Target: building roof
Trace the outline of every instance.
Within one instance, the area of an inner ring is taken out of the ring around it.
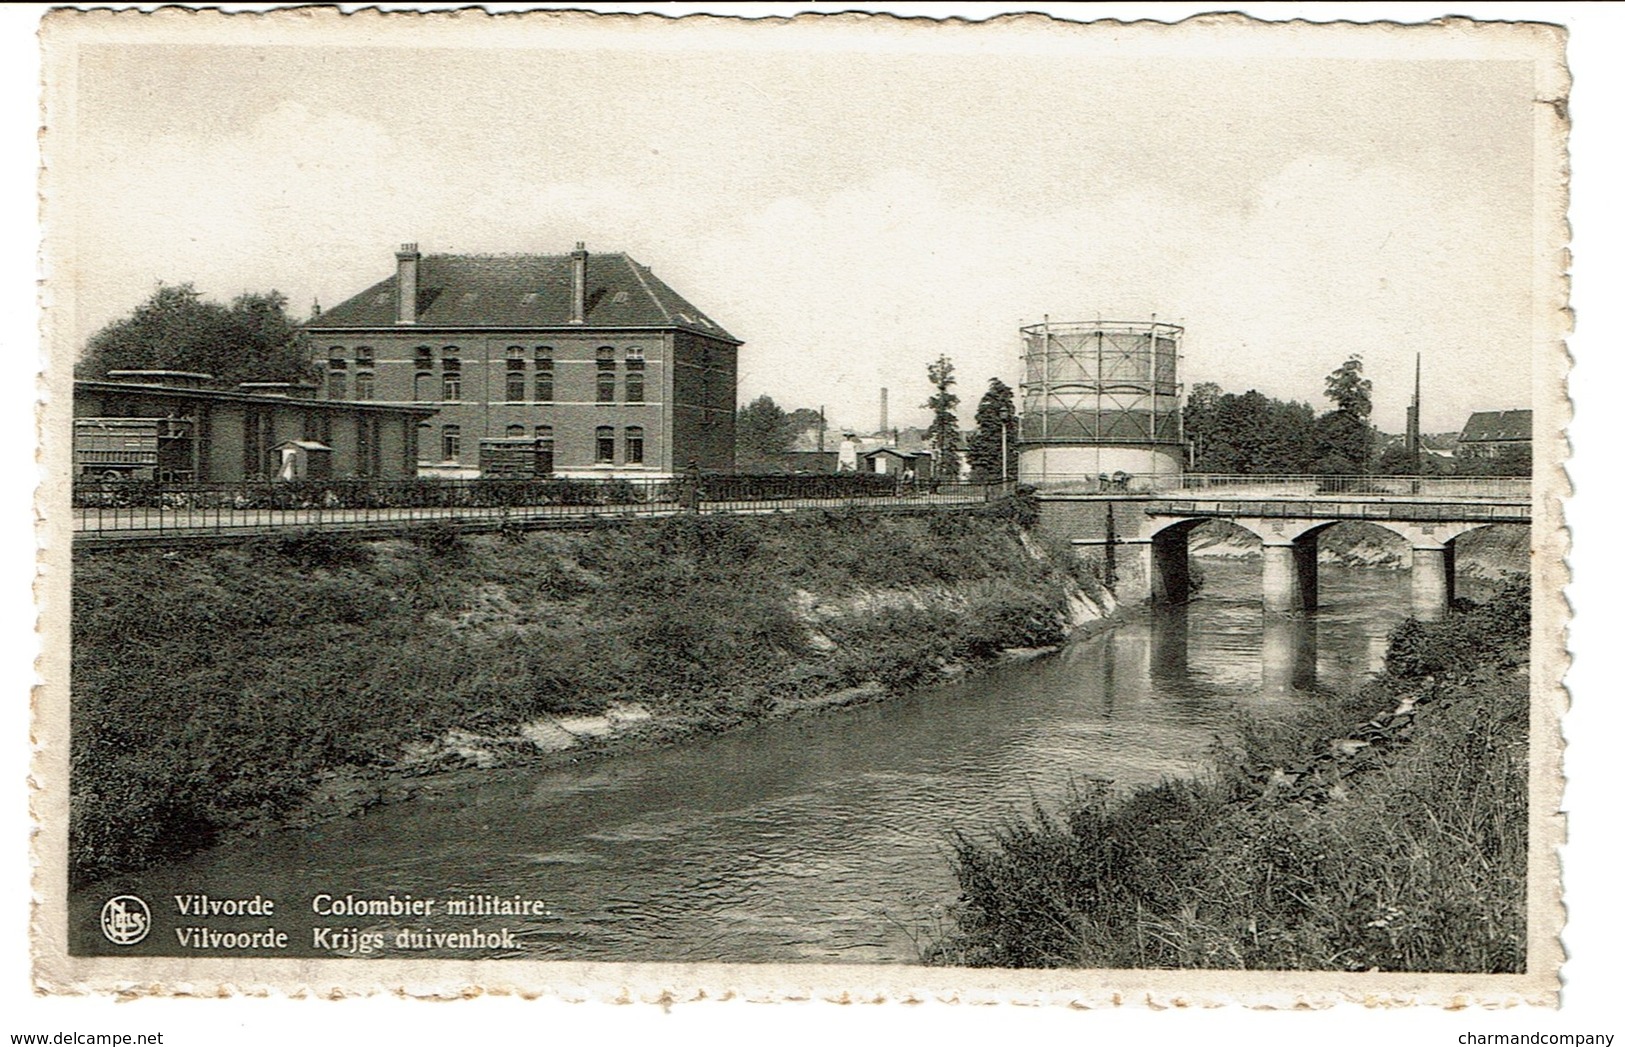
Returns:
[[[85,380],[74,380],[75,392],[143,396],[188,401],[203,401],[289,407],[306,410],[383,412],[411,414],[426,418],[437,413],[439,407],[381,402],[319,399],[250,393],[226,390],[173,386],[151,382]]]
[[[624,252],[588,255],[585,323],[570,324],[573,276],[571,255],[424,255],[419,263],[417,326],[465,328],[606,328],[649,327],[678,328],[733,342],[738,340]],[[396,328],[396,278],[395,274],[310,320],[308,330]]]
[[[1532,411],[1528,409],[1519,410],[1476,412],[1471,415],[1461,433],[1460,442],[1532,441]]]

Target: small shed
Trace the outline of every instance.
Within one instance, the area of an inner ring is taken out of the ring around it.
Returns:
[[[895,476],[905,480],[928,479],[930,472],[930,454],[901,450],[894,447],[879,447],[861,454],[864,472],[879,475]]]
[[[273,448],[280,458],[276,475],[278,480],[291,481],[310,479],[330,479],[332,474],[332,447],[317,441],[300,439],[286,441]]]

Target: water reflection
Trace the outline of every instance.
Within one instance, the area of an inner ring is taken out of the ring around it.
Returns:
[[[1260,654],[1262,690],[1267,697],[1316,690],[1318,680],[1318,625],[1313,613],[1301,616],[1267,615],[1263,620]]]

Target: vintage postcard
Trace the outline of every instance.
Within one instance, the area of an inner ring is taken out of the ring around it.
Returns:
[[[44,17],[42,521],[42,684],[36,692],[34,980],[44,993],[524,993],[580,998],[941,999],[1069,1004],[1553,1004],[1559,989],[1565,636],[1567,72],[1563,29],[1537,23],[1273,24],[1222,14],[1166,25],[1018,15],[975,22],[847,13],[783,19],[299,10],[55,11]]]

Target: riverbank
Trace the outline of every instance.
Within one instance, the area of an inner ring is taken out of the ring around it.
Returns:
[[[1385,674],[1367,687],[1284,719],[1254,721],[1234,749],[1217,754],[1217,771],[1201,781],[1177,781],[1116,795],[1100,785],[1084,789],[1063,809],[956,836],[953,867],[961,892],[950,926],[927,951],[931,962],[959,965],[1510,972],[1524,964],[1527,836],[1529,587],[1526,579],[1508,585],[1486,604],[1433,625],[1407,621],[1391,635]]]
[[[472,537],[441,529],[398,540],[365,542],[329,534],[307,534],[236,547],[105,551],[75,558],[71,878],[81,884],[175,858],[225,838],[310,822],[455,783],[460,776],[506,765],[574,760],[878,698],[995,663],[1009,651],[1048,648],[1111,612],[1111,603],[1067,557],[1052,553],[1023,530],[1022,505],[912,516],[836,513],[742,519],[678,518],[568,533]]]

